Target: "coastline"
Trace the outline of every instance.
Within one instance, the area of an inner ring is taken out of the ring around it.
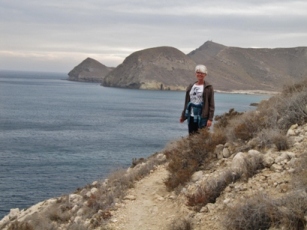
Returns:
[[[233,90],[229,91],[217,90],[213,90],[217,93],[237,94],[241,94],[256,95],[260,95],[264,94],[269,95],[273,95],[271,96],[279,94],[281,92],[273,91],[257,90]]]

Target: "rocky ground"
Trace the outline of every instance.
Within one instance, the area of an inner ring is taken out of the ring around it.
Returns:
[[[114,209],[110,211],[108,218],[103,227],[99,226],[93,227],[92,220],[87,218],[82,211],[85,204],[84,195],[70,194],[69,197],[71,204],[69,212],[69,218],[65,221],[58,222],[54,221],[53,226],[58,227],[55,229],[68,229],[68,225],[74,223],[80,227],[74,229],[106,229],[131,230],[136,229],[152,230],[175,229],[194,229],[200,230],[211,229],[225,229],[222,223],[228,208],[233,207],[244,198],[252,197],[261,192],[266,194],[271,197],[279,197],[284,195],[291,191],[291,176],[295,173],[297,164],[307,152],[307,125],[301,126],[293,125],[289,130],[287,135],[291,144],[291,148],[286,151],[278,151],[274,148],[269,149],[264,152],[259,152],[256,150],[250,150],[246,152],[232,152],[229,143],[216,149],[217,160],[214,167],[209,170],[195,172],[190,181],[183,187],[171,192],[167,190],[164,181],[168,177],[168,172],[166,169],[167,163],[161,164],[147,176],[140,180],[135,182],[133,188],[129,189],[127,194],[124,199],[117,202]],[[264,163],[264,168],[258,171],[246,181],[239,180],[230,184],[223,190],[214,203],[210,203],[196,210],[195,208],[187,205],[187,195],[191,194],[201,187],[209,181],[218,181],[225,170],[240,170],[246,159],[251,159],[254,157],[260,157]],[[38,213],[47,213],[51,206],[57,203],[59,199],[51,199],[32,206],[26,210],[12,209],[11,212],[0,221],[0,229],[7,229],[15,221],[22,221],[27,220],[37,229],[43,229],[34,221],[34,216]],[[87,191],[89,197],[93,193],[98,192],[90,187]],[[161,153],[156,156],[161,158]]]

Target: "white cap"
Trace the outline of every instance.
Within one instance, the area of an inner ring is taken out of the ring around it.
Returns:
[[[199,72],[203,73],[208,74],[208,73],[207,69],[205,65],[197,65],[195,68],[195,72]]]

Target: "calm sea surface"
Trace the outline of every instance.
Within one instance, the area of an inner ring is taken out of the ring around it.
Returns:
[[[120,167],[127,167],[131,164],[132,158],[146,157],[163,149],[168,142],[187,135],[187,124],[179,124],[179,117],[183,108],[184,92],[132,90],[111,88],[106,88],[94,83],[83,83],[67,81],[65,74],[0,71],[0,219],[9,212],[11,208],[25,208],[45,199],[69,193],[96,180],[100,180],[113,170]],[[216,114],[228,112],[230,108],[235,108],[238,112],[253,109],[249,104],[270,97],[265,95],[251,95],[223,94],[215,93]]]

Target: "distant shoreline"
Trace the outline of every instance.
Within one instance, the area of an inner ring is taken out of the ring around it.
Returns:
[[[226,93],[230,94],[228,93],[235,94],[241,94],[256,95],[256,94],[259,95],[259,94],[274,95],[278,94],[281,92],[273,91],[257,90],[235,90],[227,91],[219,90],[215,90],[215,92],[220,93]]]

